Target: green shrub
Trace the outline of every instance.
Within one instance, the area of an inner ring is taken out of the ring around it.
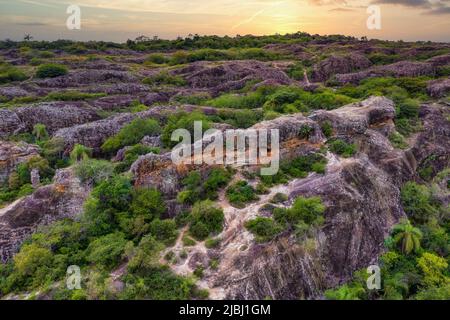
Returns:
[[[216,206],[213,202],[209,200],[198,202],[193,206],[191,214],[192,218],[191,219],[190,231],[193,236],[198,240],[202,240],[206,238],[212,233],[216,233],[222,231],[224,219],[224,215],[222,209]]]
[[[161,242],[167,245],[171,245],[174,244],[178,236],[178,232],[176,226],[175,220],[166,220],[154,219],[150,224],[150,233],[154,236],[156,240]]]
[[[111,269],[120,263],[120,260],[124,253],[125,248],[127,241],[122,233],[116,232],[96,239],[90,243],[87,249],[87,261],[107,269]]]
[[[276,193],[272,198],[270,201],[272,203],[279,203],[284,202],[288,200],[288,196],[286,194],[282,193]]]
[[[230,186],[226,191],[226,195],[228,200],[232,205],[236,207],[241,208],[245,207],[245,203],[258,199],[254,188],[245,181],[241,180]]]
[[[75,164],[74,171],[77,177],[84,183],[96,185],[112,177],[114,169],[112,164],[108,161],[104,160],[100,160],[84,158]]]
[[[146,220],[150,221],[161,216],[166,210],[166,206],[163,200],[161,193],[157,189],[151,188],[138,188],[133,191],[132,196],[132,200],[130,208],[134,215],[139,216],[137,215],[145,216]]]
[[[161,140],[166,148],[171,148],[178,144],[179,141],[172,141],[171,136],[173,132],[178,129],[185,129],[189,131],[193,137],[194,133],[194,121],[202,121],[202,126],[203,132],[209,129],[211,126],[210,122],[207,117],[203,114],[199,112],[193,112],[189,113],[182,112],[169,116],[167,123],[162,132]],[[191,141],[192,143],[195,141]]]
[[[327,142],[330,150],[332,152],[342,156],[342,157],[347,158],[353,156],[356,152],[356,145],[347,143],[344,141],[340,139],[334,139],[332,140]]]
[[[112,153],[126,146],[134,145],[140,141],[144,136],[150,135],[157,135],[161,130],[161,129],[157,121],[152,119],[145,119],[137,118],[132,121],[126,125],[115,135],[107,139],[103,144],[101,148],[103,152],[108,153]]]
[[[164,54],[155,53],[150,55],[149,55],[146,60],[147,61],[156,64],[164,64],[168,62],[170,60],[163,55]]]
[[[220,244],[221,243],[221,239],[219,238],[207,238],[205,242],[205,247],[209,249],[213,248],[217,248]]]
[[[21,70],[16,67],[11,66],[6,64],[0,64],[0,84],[3,84],[16,81],[23,81],[27,79],[28,78]]]
[[[107,94],[101,93],[85,93],[73,90],[67,90],[69,91],[53,92],[49,93],[45,98],[45,100],[52,101],[79,101],[99,98],[104,96]]]
[[[136,144],[130,148],[125,151],[123,161],[118,164],[115,168],[115,172],[118,173],[123,172],[129,170],[132,164],[138,159],[140,155],[145,155],[151,153],[159,154],[160,153],[160,149],[156,147],[150,147],[140,144]]]
[[[321,129],[326,138],[330,138],[333,134],[333,129],[332,125],[330,121],[326,121],[321,124]]]
[[[196,243],[197,242],[190,237],[186,235],[182,238],[183,245],[188,247],[190,246],[194,246]]]
[[[414,182],[408,182],[401,188],[401,198],[404,210],[413,221],[419,223],[423,223],[428,221],[432,217],[436,215],[438,211],[432,200],[431,194],[430,190],[426,186],[420,185]]]
[[[294,202],[292,206],[288,211],[289,221],[294,224],[300,221],[304,221],[308,225],[318,224],[320,225],[323,221],[323,215],[325,208],[320,197],[314,197],[308,198],[298,197]]]
[[[92,157],[92,148],[89,148],[84,146],[80,144],[75,144],[70,154],[70,158],[73,164],[74,163],[79,162],[79,161],[88,159],[91,155]]]
[[[389,136],[389,139],[393,147],[400,149],[407,149],[409,146],[402,135],[396,131]]]
[[[272,219],[263,217],[257,217],[256,219],[250,220],[245,223],[245,227],[256,236],[256,241],[261,242],[266,242],[271,240],[277,235],[282,232],[283,228],[279,225]]]
[[[187,83],[186,82],[181,76],[173,76],[166,72],[162,72],[158,74],[150,77],[145,78],[142,82],[145,84],[150,85],[166,85],[183,86]]]
[[[41,78],[51,78],[60,76],[68,74],[68,70],[65,66],[57,64],[43,64],[38,67],[36,73],[36,77]]]

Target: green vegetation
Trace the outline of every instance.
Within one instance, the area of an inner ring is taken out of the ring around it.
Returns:
[[[195,238],[199,240],[203,240],[212,234],[222,231],[224,219],[224,215],[222,209],[216,206],[212,201],[208,200],[204,200],[196,203],[193,207],[191,213],[191,223],[189,228],[190,232]]]
[[[262,86],[257,89],[244,95],[230,94],[228,93],[206,102],[206,104],[220,108],[252,109],[263,107],[265,114],[269,114],[270,112],[283,113],[309,112],[310,110],[321,109],[331,110],[344,105],[355,101],[356,100],[342,94],[338,94],[329,89],[321,88],[313,92],[307,92],[298,87],[290,86],[270,87]]]
[[[256,242],[266,242],[272,239],[282,231],[283,231],[283,227],[270,218],[261,217],[257,217],[256,219],[250,220],[245,223],[245,227],[256,236]]]
[[[217,199],[217,194],[218,190],[226,186],[229,182],[232,176],[232,170],[221,168],[215,168],[204,174],[203,179],[199,171],[192,171],[183,179],[182,183],[184,187],[182,191],[178,195],[177,200],[181,203],[193,204],[199,200],[203,200],[208,199],[213,200]]]
[[[261,242],[266,242],[271,240],[276,236],[285,230],[294,231],[297,237],[301,238],[311,233],[313,229],[321,226],[324,222],[323,214],[325,210],[325,207],[319,197],[306,198],[298,197],[294,202],[291,208],[275,208],[273,211],[273,218],[262,217],[258,217],[252,220],[246,222],[245,227],[256,236],[256,241]]]
[[[258,199],[255,189],[250,185],[249,185],[247,181],[241,180],[230,186],[226,191],[226,195],[229,202],[234,206],[238,208],[244,208],[246,203],[253,201]]]
[[[51,101],[76,101],[93,99],[103,97],[107,95],[103,93],[85,93],[73,90],[67,90],[69,91],[64,91],[52,92],[47,95],[44,100]]]
[[[194,136],[194,121],[202,121],[202,128],[203,132],[209,129],[211,126],[210,122],[207,117],[203,114],[195,111],[190,113],[180,112],[176,114],[169,116],[166,126],[163,128],[162,132],[161,139],[165,147],[170,148],[174,147],[178,142],[176,141],[172,141],[171,138],[173,131],[180,129],[185,129],[190,132],[192,137]],[[195,141],[191,141],[192,143]]]
[[[52,64],[44,64],[39,66],[36,71],[36,77],[41,78],[51,78],[60,76],[65,75],[68,73],[68,69],[64,66],[59,64],[54,64],[50,63]]]
[[[145,78],[142,82],[145,84],[154,86],[163,85],[183,86],[187,83],[186,82],[182,77],[178,76],[173,76],[166,72],[162,72],[158,74],[150,77]]]
[[[393,132],[389,137],[389,139],[393,147],[400,149],[407,149],[408,147],[408,145],[404,138],[400,133],[396,132]]]
[[[3,84],[16,81],[23,81],[27,79],[28,77],[18,68],[5,63],[0,61],[0,84]]]
[[[161,130],[159,124],[156,120],[150,119],[146,119],[136,118],[128,124],[123,127],[117,134],[109,138],[103,143],[102,147],[102,151],[106,153],[111,154],[122,148],[126,146],[130,146],[134,145],[140,141],[143,137],[148,135],[153,136],[158,134]]]
[[[145,155],[151,153],[158,154],[160,153],[160,149],[156,147],[149,147],[141,144],[137,144],[133,146],[124,151],[124,157],[122,161],[116,165],[115,169],[114,169],[116,173],[119,173],[124,172],[130,169],[131,165],[140,157],[138,156]]]
[[[353,279],[348,283],[335,289],[326,291],[325,295],[328,299],[347,300],[379,299],[392,300],[450,300],[450,276],[448,264],[450,249],[449,226],[447,208],[434,199],[431,191],[434,187],[430,188],[424,185],[419,185],[413,182],[408,182],[402,189],[402,200],[403,206],[410,220],[403,220],[393,227],[391,235],[384,241],[388,251],[379,258],[383,283],[381,290],[367,290],[366,281],[368,275],[364,269],[355,273]]]
[[[269,187],[278,184],[283,184],[289,181],[289,179],[296,178],[304,178],[311,172],[315,172],[321,174],[323,174],[325,171],[327,160],[322,154],[318,153],[310,153],[310,154],[303,156],[298,157],[291,160],[282,161],[278,173],[274,175],[260,176],[261,181],[264,186]]]
[[[352,157],[356,152],[356,145],[347,143],[344,141],[340,139],[333,139],[327,141],[328,146],[330,151],[343,157],[346,158]]]

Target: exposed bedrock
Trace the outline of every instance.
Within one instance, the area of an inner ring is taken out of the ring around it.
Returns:
[[[336,81],[341,84],[348,84],[346,83],[356,84],[365,79],[373,77],[408,77],[431,76],[435,75],[436,69],[431,63],[421,62],[405,61],[401,61],[396,63],[388,65],[376,66],[363,71],[358,72],[354,73],[350,73],[336,74]]]
[[[0,138],[3,138],[20,133],[31,132],[34,126],[39,123],[45,125],[48,132],[51,134],[57,130],[63,128],[74,126],[79,124],[97,120],[100,118],[95,109],[82,102],[46,102],[24,107],[20,107],[9,109],[0,109]]]
[[[7,181],[9,176],[17,167],[21,163],[26,162],[33,157],[39,155],[39,147],[35,145],[28,144],[24,142],[16,143],[5,141],[0,140],[0,186]]]
[[[368,58],[363,55],[356,53],[340,56],[334,55],[326,59],[315,65],[314,65],[312,73],[312,81],[317,82],[322,82],[327,80],[331,77],[336,74],[341,74],[348,73],[369,68],[372,64]]]
[[[207,89],[213,95],[217,95],[222,92],[227,92],[234,90],[242,89],[249,80],[261,80],[270,81],[274,84],[283,85],[291,84],[293,82],[282,70],[272,67],[265,63],[257,61],[250,60],[248,61],[238,61],[224,62],[220,64],[213,64],[209,62],[195,62],[186,67],[172,71],[172,73],[183,76],[186,80],[191,88],[198,89]]]
[[[450,78],[448,78],[444,79],[432,80],[427,83],[427,90],[428,94],[432,97],[437,98],[443,97],[449,93],[450,93]]]
[[[78,214],[82,212],[83,204],[89,193],[89,187],[81,184],[78,178],[75,177],[71,169],[63,169],[57,171],[53,183],[39,188],[31,195],[21,199],[4,208],[0,209],[0,258],[2,262],[6,262],[19,248],[22,242],[37,229],[38,226],[47,224],[65,218],[73,218]]]

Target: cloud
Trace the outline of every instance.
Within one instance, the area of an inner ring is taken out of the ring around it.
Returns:
[[[428,14],[437,15],[441,15],[450,14],[450,5],[449,7],[450,0],[373,0],[372,3],[377,4],[384,4],[399,5],[407,7],[420,8],[424,10],[423,13]]]

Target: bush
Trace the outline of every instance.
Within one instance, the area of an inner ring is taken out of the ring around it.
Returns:
[[[407,143],[404,138],[400,133],[397,132],[393,132],[389,137],[389,139],[393,147],[401,149],[407,149],[409,145]]]
[[[330,150],[332,152],[342,156],[342,157],[347,158],[353,156],[356,152],[356,145],[354,144],[349,144],[344,141],[340,139],[335,139],[327,142]]]
[[[99,267],[103,267],[107,269],[111,269],[116,266],[117,266],[120,260],[124,253],[125,247],[128,241],[127,241],[122,233],[118,232],[106,235],[95,240],[90,243],[87,249],[87,261],[93,263],[97,264]]]
[[[173,76],[166,72],[162,72],[158,74],[144,79],[143,79],[142,83],[149,85],[166,85],[183,86],[187,83],[186,82],[181,76]]]
[[[166,206],[163,200],[161,193],[157,189],[151,188],[138,188],[133,191],[132,196],[132,200],[130,208],[134,215],[139,216],[144,216],[146,221],[150,221],[161,216],[166,210]]]
[[[227,198],[232,205],[236,207],[241,208],[245,207],[245,203],[258,199],[254,188],[247,183],[247,182],[242,180],[242,181],[237,182],[226,190],[226,194]]]
[[[164,64],[168,62],[170,60],[167,58],[162,54],[154,53],[156,54],[152,54],[147,57],[146,61],[156,64]]]
[[[74,171],[76,175],[82,182],[87,184],[96,185],[112,177],[114,169],[112,164],[108,161],[104,160],[99,160],[86,158],[75,164]]]
[[[60,76],[68,74],[68,70],[65,66],[57,64],[43,64],[38,67],[36,73],[36,77],[41,78],[51,78]]]
[[[28,77],[19,69],[15,67],[5,64],[0,63],[0,84],[3,84],[15,81],[23,81],[27,79]]]
[[[115,168],[115,172],[119,173],[122,172],[129,170],[132,164],[138,159],[140,155],[145,155],[151,153],[159,154],[160,153],[160,149],[156,147],[150,147],[140,144],[136,144],[130,148],[125,151],[124,157],[123,161],[118,164]]]
[[[219,238],[207,238],[205,242],[205,247],[209,249],[213,248],[217,248],[220,244],[221,243],[221,239]]]
[[[298,197],[294,202],[292,206],[288,211],[288,220],[294,224],[300,221],[304,221],[307,225],[320,224],[323,222],[323,215],[325,208],[320,197],[314,197],[308,198]]]
[[[132,121],[128,124],[123,127],[117,134],[109,138],[105,141],[101,147],[103,152],[108,153],[112,153],[123,147],[133,145],[137,143],[145,136],[150,135],[150,136],[160,134],[161,129],[157,121],[152,119],[145,119],[137,118]]]
[[[92,154],[92,149],[84,146],[80,144],[75,144],[70,154],[70,158],[73,164],[74,163],[78,162],[82,160],[87,160]]]
[[[45,98],[45,100],[52,101],[81,101],[98,98],[103,97],[106,95],[103,93],[85,93],[73,90],[68,91],[56,92],[52,92],[48,94]]]
[[[281,226],[276,223],[273,219],[269,218],[261,217],[257,217],[256,219],[250,220],[245,223],[245,227],[256,236],[256,241],[260,242],[264,242],[269,241],[279,234],[283,229]]]
[[[185,129],[189,131],[193,138],[194,132],[194,121],[202,121],[202,126],[203,132],[209,129],[211,126],[210,122],[207,117],[203,114],[199,112],[194,112],[189,113],[182,112],[169,116],[167,123],[162,132],[161,139],[163,143],[167,148],[171,148],[178,144],[179,141],[172,141],[171,136],[173,132],[178,129]]]
[[[428,221],[433,216],[437,215],[438,210],[432,202],[431,193],[429,189],[425,186],[417,184],[414,182],[408,182],[401,188],[401,200],[405,211],[411,219],[415,222],[420,223],[424,223]]]
[[[272,198],[270,201],[272,203],[279,203],[284,202],[288,200],[288,196],[286,194],[282,193],[276,193]]]
[[[178,232],[176,226],[175,220],[164,220],[154,219],[150,224],[150,233],[154,236],[156,240],[161,242],[167,245],[171,245],[174,244],[178,236]]]
[[[207,238],[210,234],[222,231],[224,219],[224,215],[222,209],[216,206],[213,202],[209,200],[198,202],[193,206],[191,214],[191,221],[190,232],[196,239],[201,240]]]

